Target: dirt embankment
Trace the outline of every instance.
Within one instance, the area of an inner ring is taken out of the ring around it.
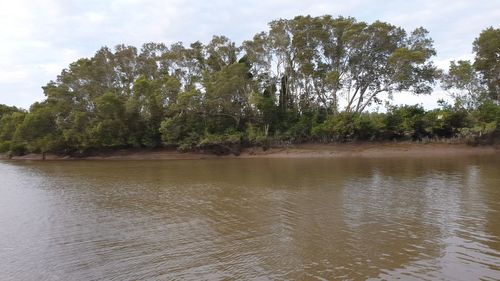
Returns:
[[[368,157],[372,158],[377,157],[442,157],[472,155],[500,154],[500,147],[488,146],[473,147],[462,144],[445,144],[397,143],[361,143],[359,144],[306,144],[283,148],[274,148],[265,152],[252,149],[248,149],[239,157],[254,158],[321,158],[344,157]]]
[[[293,145],[285,147],[274,147],[264,151],[261,147],[244,148],[239,156],[231,155],[219,156],[212,154],[197,152],[180,152],[173,149],[165,149],[149,150],[141,149],[119,150],[95,154],[84,157],[74,157],[49,154],[45,154],[45,160],[72,160],[76,159],[97,160],[155,160],[200,159],[229,158],[322,158],[345,157],[442,157],[472,155],[500,154],[500,147],[496,146],[482,146],[474,147],[461,144],[427,143],[429,144],[415,143],[389,143],[361,143],[339,144],[305,144]],[[42,154],[29,154],[22,156],[15,156],[10,159],[14,160],[43,160]],[[9,159],[8,155],[1,155],[0,159]]]

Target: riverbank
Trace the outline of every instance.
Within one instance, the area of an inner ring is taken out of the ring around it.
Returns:
[[[273,147],[264,151],[261,147],[246,148],[242,150],[240,155],[228,155],[220,156],[213,154],[198,152],[180,152],[174,149],[156,149],[152,150],[142,149],[126,149],[99,153],[83,157],[76,157],[56,155],[47,153],[44,160],[75,160],[79,159],[92,160],[173,160],[229,158],[322,158],[345,157],[434,157],[474,155],[483,155],[500,153],[500,146],[478,146],[474,147],[463,144],[431,143],[414,143],[410,142],[399,143],[389,142],[387,143],[358,143],[336,144],[300,144],[283,147]],[[22,156],[13,156],[10,160],[43,160],[42,154],[29,154]],[[0,159],[9,159],[8,155],[0,155]]]

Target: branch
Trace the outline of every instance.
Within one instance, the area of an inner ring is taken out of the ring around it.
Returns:
[[[360,113],[364,111],[364,110],[375,96],[382,92],[384,92],[388,90],[387,88],[383,88],[376,91],[372,94],[370,96],[360,109],[355,112]]]

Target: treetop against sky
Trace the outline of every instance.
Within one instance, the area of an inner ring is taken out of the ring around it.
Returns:
[[[180,41],[186,44],[199,40],[207,44],[213,35],[224,34],[238,44],[250,38],[256,33],[267,29],[267,23],[280,18],[292,18],[298,15],[320,16],[325,14],[351,16],[361,21],[372,22],[378,20],[385,21],[408,30],[421,26],[427,29],[438,55],[432,59],[439,68],[447,69],[450,60],[473,59],[471,43],[481,30],[496,23],[500,12],[500,3],[496,1],[441,1],[430,0],[422,1],[328,1],[324,0],[302,1],[239,1],[229,7],[228,1],[216,0],[207,2],[190,0],[184,1],[123,0],[105,1],[20,0],[3,3],[0,12],[0,32],[2,39],[0,50],[0,103],[28,108],[30,104],[44,98],[40,87],[55,79],[62,69],[80,58],[93,56],[100,47],[122,44],[140,46],[146,42],[162,42],[168,45]],[[438,99],[447,96],[438,88],[432,95],[424,98],[406,94],[396,97],[395,103],[423,103],[425,107],[434,107]]]

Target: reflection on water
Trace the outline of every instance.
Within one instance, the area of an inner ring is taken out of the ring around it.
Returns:
[[[0,280],[146,280],[255,279],[262,280],[401,279],[410,280],[500,280],[500,161],[496,155],[478,158],[368,159],[361,158],[339,159],[263,159],[148,161],[0,162]]]

